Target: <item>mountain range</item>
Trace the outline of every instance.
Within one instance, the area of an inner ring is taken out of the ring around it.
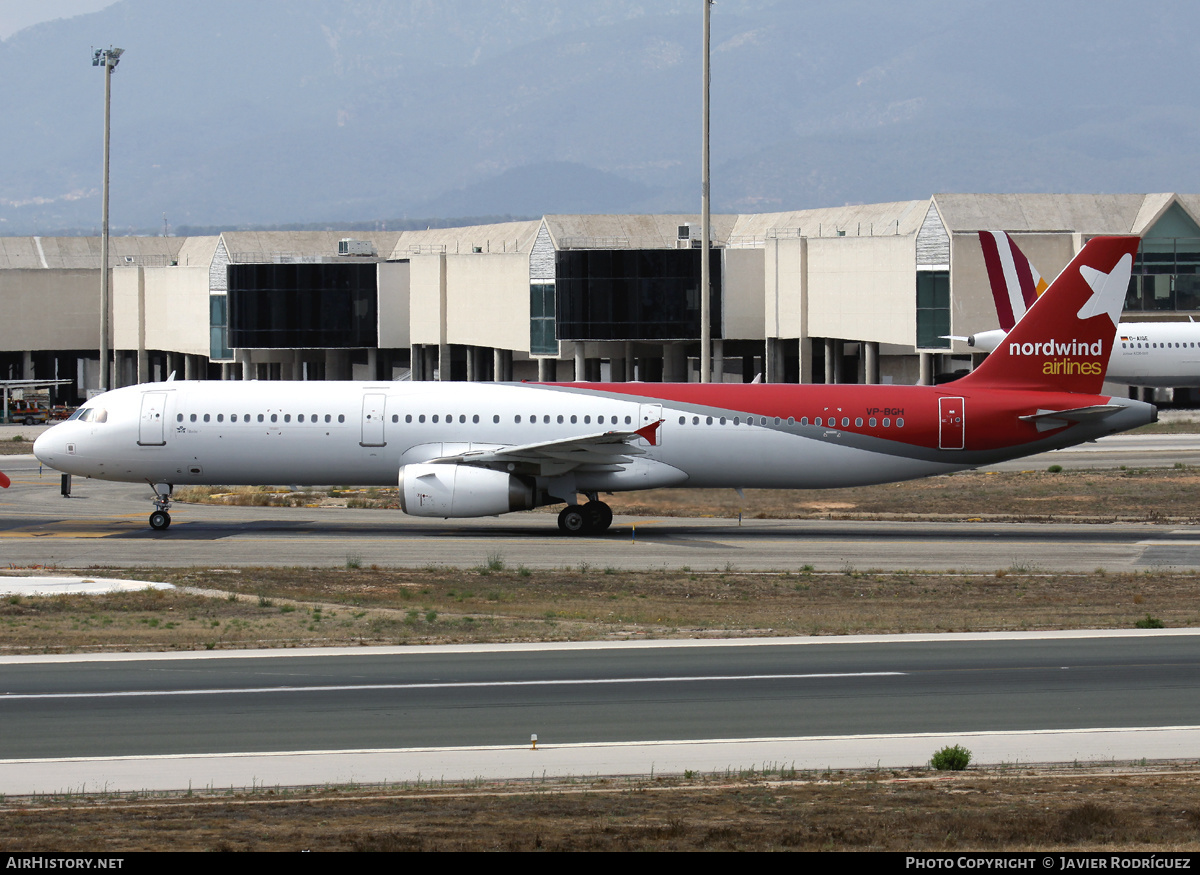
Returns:
[[[111,219],[114,234],[173,226],[359,222],[392,218],[630,212],[697,212],[700,204],[701,0],[254,0],[121,0],[99,12],[35,25],[0,41],[0,106],[7,134],[0,140],[0,234],[93,233],[99,229],[104,75],[90,64],[93,47],[115,45],[126,50],[113,76]],[[718,212],[762,212],[926,197],[939,191],[1200,192],[1200,84],[1185,72],[1200,7],[1187,2],[926,0],[799,3],[794,0],[722,0],[712,8],[713,200]]]

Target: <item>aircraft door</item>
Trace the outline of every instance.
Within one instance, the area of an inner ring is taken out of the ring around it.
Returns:
[[[368,447],[379,447],[386,446],[384,430],[386,395],[382,394],[366,394],[363,399],[361,431],[361,446]]]
[[[142,395],[138,442],[138,446],[165,446],[165,406],[166,392],[147,392]]]
[[[940,428],[939,433],[939,445],[941,449],[950,450],[963,450],[965,445],[965,430],[964,397],[944,397],[939,399]]]

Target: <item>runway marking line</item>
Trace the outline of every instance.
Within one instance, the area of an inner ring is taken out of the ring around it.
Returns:
[[[456,682],[311,686],[291,686],[219,689],[124,691],[104,692],[7,694],[0,696],[0,701],[125,698],[242,694],[380,691],[568,686],[621,685],[699,682],[844,679],[905,676],[905,672],[862,672],[858,673],[824,673],[802,674],[662,677],[597,679],[559,679],[524,681]]]

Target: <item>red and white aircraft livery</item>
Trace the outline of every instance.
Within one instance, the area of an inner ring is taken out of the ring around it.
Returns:
[[[598,533],[608,528],[613,516],[598,494],[660,487],[815,488],[876,484],[946,473],[1071,445],[1155,421],[1156,408],[1143,402],[1099,395],[1138,238],[1092,239],[991,356],[972,374],[943,386],[658,384],[564,384],[245,382],[167,382],[121,388],[96,397],[68,421],[45,432],[33,447],[39,461],[62,472],[108,480],[148,482],[156,493],[151,526],[166,530],[174,484],[399,484],[402,509],[412,515],[445,518],[481,517],[565,502],[558,524],[567,533]]]
[[[1153,387],[1200,387],[1200,323],[1190,322],[1154,322],[1118,323],[1116,342],[1108,363],[1107,379],[1120,384]],[[1009,235],[1003,232],[982,231],[979,235],[1001,328],[961,338],[971,346],[989,352],[995,349],[1038,297],[1049,287]]]

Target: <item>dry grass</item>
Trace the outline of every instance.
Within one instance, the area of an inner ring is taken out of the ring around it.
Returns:
[[[32,454],[33,442],[14,438],[7,440],[0,440],[0,456],[5,455],[27,455]]]
[[[154,590],[98,596],[9,597],[0,602],[0,653],[105,650],[154,650],[346,645],[638,639],[1097,628],[1130,628],[1149,615],[1171,627],[1200,626],[1200,575],[1154,571],[1140,574],[1035,574],[1026,569],[999,569],[993,574],[845,572],[833,573],[736,573],[713,570],[631,572],[593,568],[536,571],[502,568],[503,560],[494,556],[490,564],[471,569],[434,568],[411,570],[302,568],[214,569],[91,569],[98,576],[150,578],[216,594]]]
[[[920,773],[817,774],[723,775],[689,779],[624,779],[493,784],[471,787],[346,788],[173,798],[9,800],[0,805],[0,846],[25,851],[257,850],[262,851],[606,850],[1139,851],[1163,854],[1200,849],[1200,811],[1195,790],[1197,773],[1177,768],[1163,771],[1137,770],[1097,774],[1016,770],[973,771],[949,776]]]

